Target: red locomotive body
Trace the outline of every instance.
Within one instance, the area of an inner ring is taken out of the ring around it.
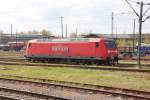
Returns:
[[[99,64],[100,63],[105,62],[108,64],[110,64],[112,62],[118,61],[118,51],[115,44],[114,40],[107,39],[101,38],[77,38],[73,39],[57,39],[39,40],[30,40],[27,45],[26,49],[26,53],[25,57],[29,59],[30,60],[49,60],[47,61],[56,60],[64,60],[68,61],[69,60],[71,61],[84,62],[82,61],[86,62],[91,63],[90,62]]]

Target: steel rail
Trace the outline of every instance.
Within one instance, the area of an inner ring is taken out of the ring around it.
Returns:
[[[8,88],[4,88],[0,87],[0,91],[5,91],[9,92],[13,93],[11,92],[19,94],[27,95],[35,97],[48,99],[61,100],[71,100],[69,99],[60,97],[47,95],[43,94],[36,93],[25,91],[13,89]]]
[[[0,64],[3,65],[8,65],[23,66],[38,66],[42,67],[40,66],[45,67],[56,67],[71,68],[84,69],[99,70],[106,70],[115,71],[119,71],[134,72],[139,72],[146,73],[150,73],[150,70],[140,69],[129,69],[124,67],[128,66],[129,67],[131,65],[133,64],[131,64],[121,65],[125,68],[119,68],[121,67],[117,68],[114,66],[114,68],[110,68],[106,67],[107,68],[101,67],[91,67],[87,65],[73,65],[59,64],[43,64],[35,63],[37,64],[33,63],[35,64],[29,63],[24,63],[10,62],[1,62],[0,60]]]
[[[30,81],[19,79],[12,79],[0,78],[0,80],[13,81],[28,83],[34,84],[38,84],[44,86],[42,85],[51,86],[65,88],[73,89],[78,90],[84,91],[87,92],[100,93],[108,95],[107,94],[114,96],[120,96],[126,98],[132,98],[139,99],[150,100],[150,92],[141,91],[126,89],[120,88],[110,87],[95,85],[87,84],[75,83],[69,82],[59,81],[55,81],[58,83],[47,83],[51,81],[50,80],[44,79],[33,78],[29,78],[30,79],[42,81],[44,81],[44,82]],[[27,77],[21,77],[26,79],[27,79]],[[20,75],[19,78],[21,78]],[[46,80],[48,82],[45,82]]]
[[[10,97],[4,96],[0,96],[0,100],[18,100],[20,99],[15,99]]]

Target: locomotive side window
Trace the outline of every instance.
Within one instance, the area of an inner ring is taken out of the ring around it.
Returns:
[[[106,40],[105,43],[107,48],[116,48],[116,44],[114,40]]]
[[[97,47],[99,47],[99,43],[97,41],[95,44],[95,47],[99,48]]]

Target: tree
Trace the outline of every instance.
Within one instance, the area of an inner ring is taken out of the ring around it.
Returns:
[[[52,32],[44,29],[39,33],[45,36],[49,36],[52,35]]]
[[[31,31],[28,31],[28,34],[39,34],[39,32],[35,30]]]
[[[149,38],[145,38],[144,41],[144,43],[148,43],[146,44],[150,43],[150,39]]]
[[[27,34],[24,32],[17,32],[17,34]]]

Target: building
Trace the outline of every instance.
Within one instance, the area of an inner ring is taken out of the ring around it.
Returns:
[[[33,39],[41,39],[50,38],[54,38],[54,36],[47,36],[39,34],[0,34],[0,44],[5,44],[9,42],[13,42],[16,41],[14,42],[19,41],[26,42]]]

